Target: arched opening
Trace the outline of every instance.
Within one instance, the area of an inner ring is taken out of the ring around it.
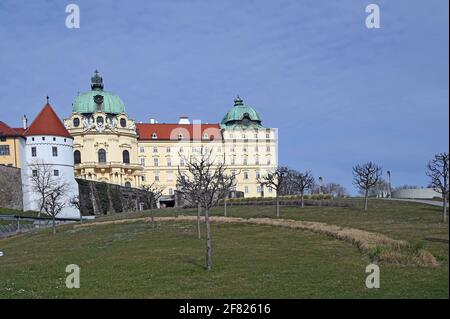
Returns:
[[[79,150],[75,150],[74,153],[74,164],[80,164],[81,162],[81,154]]]
[[[125,181],[125,187],[130,188],[131,188],[131,183],[127,181],[126,183]]]
[[[103,149],[99,149],[98,154],[98,162],[101,163],[106,163],[106,151]]]
[[[128,150],[124,150],[123,153],[123,163],[128,164],[130,163],[130,158]]]

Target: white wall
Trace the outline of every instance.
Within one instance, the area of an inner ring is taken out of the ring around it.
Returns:
[[[73,139],[55,136],[28,136],[22,154],[22,177],[24,200],[23,199],[24,211],[29,210],[39,211],[39,194],[34,193],[31,188],[30,178],[32,171],[29,165],[38,162],[52,165],[53,170],[59,170],[59,176],[54,178],[63,180],[70,186],[65,199],[66,205],[57,217],[74,218],[79,218],[79,211],[75,208],[69,205],[70,199],[78,194],[78,186],[74,176],[73,147]],[[57,156],[53,156],[52,147],[57,147],[58,151]],[[32,157],[32,148],[36,146],[36,157]]]
[[[431,199],[435,197],[442,197],[442,195],[431,188],[420,188],[418,189],[400,189],[392,192],[392,198],[397,198],[416,199]]]

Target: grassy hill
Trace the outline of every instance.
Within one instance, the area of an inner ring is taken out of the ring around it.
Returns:
[[[448,224],[441,224],[440,208],[416,204],[373,200],[368,213],[363,213],[359,206],[348,208],[326,207],[282,207],[282,217],[302,221],[316,221],[359,229],[386,235],[394,239],[405,240],[430,251],[440,263],[436,268],[406,265],[381,264],[381,289],[369,289],[365,288],[365,268],[370,261],[367,255],[363,254],[353,245],[322,234],[274,226],[212,223],[213,251],[213,270],[208,274],[204,269],[204,241],[196,239],[194,223],[179,221],[156,222],[156,226],[144,221],[76,228],[74,224],[60,227],[56,236],[45,230],[0,240],[0,249],[5,255],[0,258],[0,298],[76,298],[99,297],[152,298],[338,298],[448,298]],[[228,208],[228,216],[253,217],[275,217],[273,208],[268,206],[241,206]],[[102,217],[96,222],[155,215],[160,216],[196,214],[194,210],[168,209]],[[81,289],[67,289],[65,285],[65,266],[76,263],[81,269]],[[222,208],[215,208],[211,214],[218,216],[223,213]]]

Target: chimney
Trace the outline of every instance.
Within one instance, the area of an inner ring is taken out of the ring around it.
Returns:
[[[27,128],[27,123],[28,121],[26,115],[23,115],[22,124],[23,122],[23,129],[26,130]]]
[[[178,125],[179,124],[190,124],[189,118],[185,116],[181,116],[179,119]]]
[[[157,124],[158,122],[156,119],[152,118],[150,118],[149,123],[152,124]]]

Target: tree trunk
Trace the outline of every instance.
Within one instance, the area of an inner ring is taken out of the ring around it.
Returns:
[[[364,211],[367,211],[368,209],[368,190],[366,190],[365,193],[364,207]]]
[[[277,217],[280,217],[280,213],[279,202],[279,197],[277,193],[276,198],[276,213]]]
[[[444,223],[447,222],[447,196],[445,193],[443,196],[443,221]]]
[[[52,216],[52,221],[53,233],[55,236],[56,232],[56,229],[55,216]]]
[[[198,203],[197,208],[197,235],[198,239],[201,239],[201,234],[200,221],[201,209],[201,205],[202,204]]]
[[[211,270],[212,264],[212,253],[211,240],[210,225],[208,209],[206,207],[205,209],[205,215],[206,235],[206,270],[209,271]]]
[[[224,198],[224,216],[227,217],[227,198]]]
[[[304,193],[302,190],[301,195],[301,206],[303,209],[304,205]]]

